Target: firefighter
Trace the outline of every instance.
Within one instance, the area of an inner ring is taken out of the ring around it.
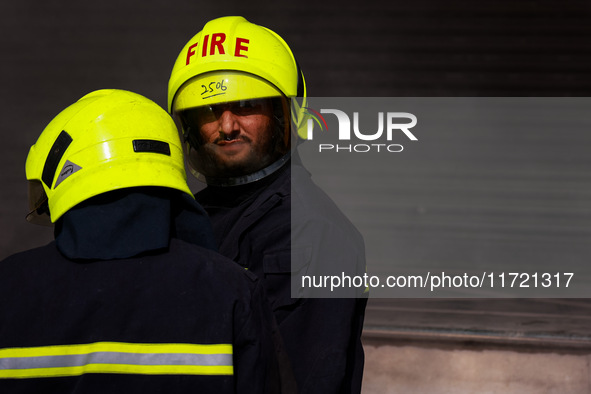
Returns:
[[[329,272],[336,267],[339,273],[365,269],[363,238],[322,191],[312,183],[297,154],[298,135],[305,121],[302,110],[307,93],[305,80],[291,50],[281,37],[269,29],[249,22],[242,17],[222,17],[208,22],[182,49],[173,67],[168,86],[168,108],[179,127],[191,173],[208,185],[195,196],[210,215],[220,252],[262,279],[282,336],[301,393],[360,393],[363,366],[363,351],[360,338],[367,299],[363,296],[337,299],[308,297],[291,293],[291,272]],[[311,243],[291,242],[294,233],[316,234]]]
[[[187,185],[181,145],[174,122],[161,107],[141,95],[121,90],[100,90],[88,94],[60,113],[51,121],[31,148],[26,161],[26,176],[30,183],[31,222],[55,224],[55,240],[45,246],[13,255],[0,263],[0,392],[119,393],[278,393],[279,371],[272,335],[273,317],[263,298],[264,291],[258,279],[215,251],[215,243],[205,211],[195,201]]]

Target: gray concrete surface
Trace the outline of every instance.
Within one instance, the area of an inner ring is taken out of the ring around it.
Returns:
[[[389,300],[369,299],[364,334],[364,347],[366,354],[363,394],[397,394],[401,393],[436,394],[466,394],[470,393],[505,394],[582,394],[591,392],[591,341],[589,336],[590,302],[583,299],[463,300]]]
[[[557,394],[587,394],[591,392],[591,355],[582,355],[529,352],[518,352],[510,350],[467,350],[463,348],[449,349],[440,349],[436,347],[397,346],[383,345],[365,345],[367,359],[362,394]]]

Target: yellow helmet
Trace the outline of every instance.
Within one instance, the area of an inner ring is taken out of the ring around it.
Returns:
[[[26,162],[26,176],[29,181],[29,203],[31,211],[27,218],[31,222],[43,224],[55,223],[63,214],[76,205],[94,196],[117,189],[141,186],[156,186],[172,188],[193,195],[187,185],[181,145],[176,127],[170,116],[154,102],[140,95],[122,90],[99,90],[86,95],[57,115],[45,128],[35,144],[31,147]]]
[[[306,97],[305,80],[289,47],[281,37],[267,28],[248,22],[244,17],[231,16],[215,19],[207,23],[202,30],[189,40],[180,53],[174,65],[168,85],[168,110],[173,111],[173,101],[181,100],[183,104],[177,104],[176,111],[192,107],[236,100],[275,96],[282,94],[287,97]],[[186,92],[190,97],[175,98],[181,86],[194,77],[199,77],[193,81],[191,92]],[[204,74],[221,71],[227,72],[222,74]],[[233,85],[235,77],[239,80],[238,85]],[[225,74],[227,78],[219,78]]]
[[[301,122],[300,109],[302,105],[291,99],[297,97],[306,98],[306,87],[304,77],[289,47],[281,37],[269,29],[249,22],[244,17],[232,16],[212,20],[185,45],[175,62],[168,85],[168,108],[174,118],[178,120],[183,131],[187,160],[194,175],[210,184],[232,185],[251,182],[272,173],[286,162],[290,155],[291,123],[298,129]],[[218,171],[214,172],[206,165],[202,148],[203,140],[198,136],[200,125],[206,116],[219,112],[216,108],[226,103],[249,106],[254,98],[265,100],[272,107],[275,126],[272,130],[274,143],[269,148],[274,151],[260,161],[260,167],[253,172],[251,167],[245,174],[220,175]],[[290,112],[290,104],[298,109]],[[209,174],[205,167],[210,169]]]

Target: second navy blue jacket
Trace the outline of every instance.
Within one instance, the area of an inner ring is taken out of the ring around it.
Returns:
[[[195,196],[210,215],[220,252],[262,279],[289,357],[300,393],[360,393],[364,359],[361,336],[367,298],[329,298],[291,297],[291,268],[319,272],[325,271],[363,272],[365,268],[364,242],[359,233],[334,204],[311,180],[307,170],[296,164],[285,166],[272,175],[250,184],[228,187],[209,186]],[[292,244],[292,235],[299,230],[313,232],[312,242],[304,247]],[[297,218],[292,219],[292,212],[297,212]]]

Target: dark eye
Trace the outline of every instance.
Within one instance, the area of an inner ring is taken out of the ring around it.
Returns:
[[[253,108],[258,105],[257,104],[254,100],[241,100],[240,103],[240,107],[245,109],[252,108]]]
[[[238,104],[234,110],[234,112],[240,115],[248,115],[261,113],[262,109],[260,100],[241,100]]]

